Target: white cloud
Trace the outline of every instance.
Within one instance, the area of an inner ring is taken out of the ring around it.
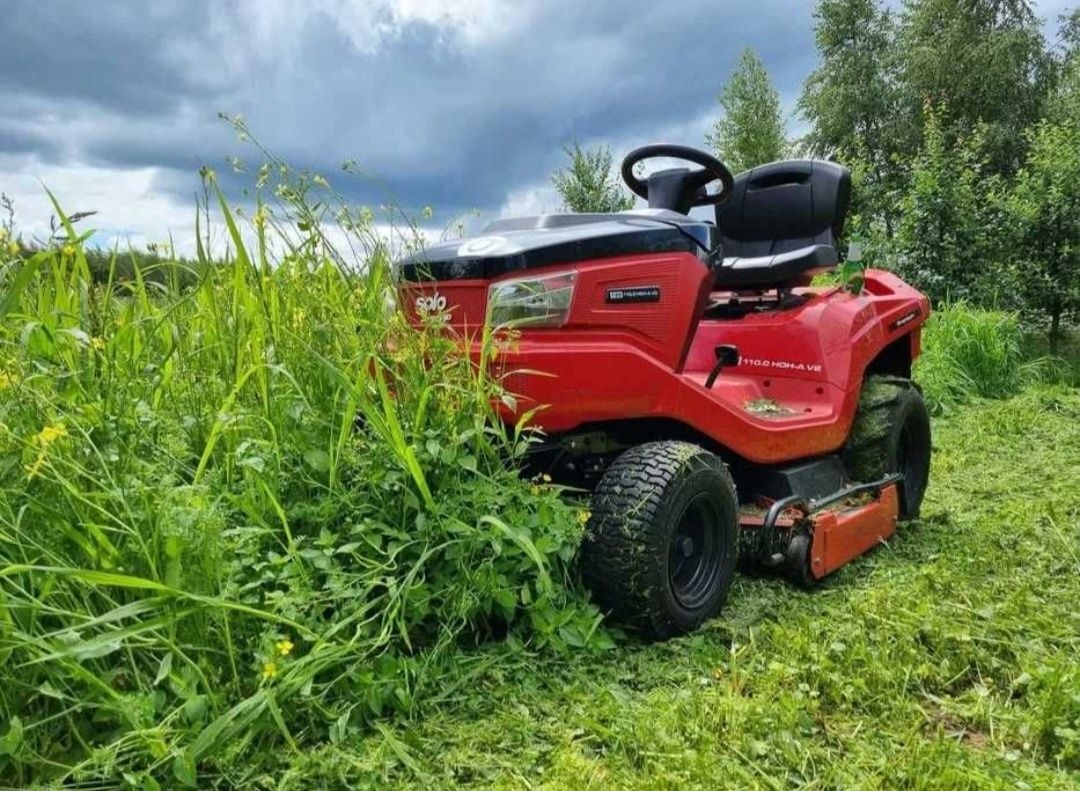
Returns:
[[[149,242],[166,242],[171,231],[180,253],[191,254],[194,249],[194,204],[185,207],[155,185],[157,168],[124,169],[106,168],[80,164],[47,164],[34,157],[0,157],[0,184],[4,193],[14,200],[17,226],[24,235],[45,240],[50,234],[50,219],[56,214],[45,189],[53,193],[66,214],[93,210],[99,213],[85,221],[86,226],[100,229],[94,238],[97,244],[108,247],[116,243],[142,248]]]
[[[548,183],[542,183],[536,184],[513,190],[508,195],[503,205],[496,213],[499,218],[553,213],[562,210],[562,201],[555,189]]]
[[[476,44],[499,38],[523,22],[529,7],[526,3],[501,4],[493,0],[326,0],[320,4],[323,12],[332,17],[359,50],[369,52],[376,50],[383,40],[397,36],[402,28],[412,23],[424,23],[459,37],[469,44]]]
[[[252,60],[274,60],[297,53],[302,40],[300,33],[309,22],[322,18],[333,24],[359,53],[375,54],[384,44],[395,41],[409,25],[423,24],[434,28],[446,42],[454,41],[473,46],[499,39],[528,21],[536,10],[536,4],[523,2],[501,3],[496,0],[308,0],[302,3],[268,2],[264,0],[245,0],[237,5],[218,4],[212,7],[211,27],[216,38],[227,46],[221,51],[233,71],[249,67]],[[238,29],[244,31],[246,40],[235,41]]]

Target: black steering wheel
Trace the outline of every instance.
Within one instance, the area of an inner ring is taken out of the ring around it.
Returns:
[[[708,153],[686,146],[670,144],[651,144],[633,150],[624,158],[621,169],[621,175],[628,188],[637,195],[648,200],[650,208],[670,209],[684,213],[697,206],[722,204],[731,194],[734,182],[733,174],[724,163]],[[702,169],[675,168],[652,173],[645,179],[638,178],[632,170],[639,162],[656,157],[666,157],[680,159],[702,166]],[[712,194],[707,193],[705,187],[713,181],[720,181],[722,189]]]

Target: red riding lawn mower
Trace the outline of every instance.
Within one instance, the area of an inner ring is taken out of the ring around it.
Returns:
[[[556,214],[495,221],[478,237],[439,243],[397,264],[402,303],[418,325],[430,311],[443,313],[451,330],[475,345],[477,327],[506,325],[521,333],[500,362],[516,397],[517,411],[504,410],[508,423],[535,409],[531,424],[544,431],[529,468],[592,492],[591,515],[581,553],[581,572],[599,605],[622,621],[660,639],[692,630],[721,609],[736,568],[774,569],[807,587],[890,537],[898,520],[916,517],[928,482],[931,423],[912,373],[930,301],[891,273],[867,269],[860,294],[839,285],[812,287],[813,276],[833,268],[850,194],[850,173],[833,162],[801,160],[770,163],[734,177],[722,161],[684,146],[652,145],[635,150],[624,159],[621,174],[631,190],[648,201],[649,209],[609,214]],[[654,157],[678,158],[702,167],[661,169],[644,178],[635,175],[636,164]],[[687,216],[693,206],[716,205],[715,223]]]

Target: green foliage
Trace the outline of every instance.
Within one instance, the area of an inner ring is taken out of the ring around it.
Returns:
[[[1058,35],[1059,45],[1059,64],[1066,69],[1075,64],[1077,57],[1080,52],[1080,7],[1076,7],[1066,14],[1059,16],[1059,31]]]
[[[1037,388],[1009,400],[977,403],[936,420],[932,478],[920,521],[901,525],[895,538],[808,593],[776,579],[738,576],[722,616],[694,635],[661,644],[628,644],[595,658],[509,658],[476,677],[468,690],[420,721],[397,724],[308,753],[277,756],[273,767],[237,765],[231,778],[237,785],[268,776],[281,791],[326,787],[423,789],[692,789],[917,789],[921,791],[1074,791],[1080,771],[1080,620],[1076,605],[1080,533],[1080,489],[1068,472],[1080,468],[1080,393],[1059,388]]]
[[[896,28],[894,17],[880,0],[821,0],[815,10],[815,38],[822,63],[806,80],[797,108],[812,125],[803,142],[812,156],[834,159],[858,171],[858,187],[853,194],[853,212],[862,217],[879,217],[891,227],[895,221],[896,209],[894,192],[902,186],[903,179],[901,155],[916,130],[898,110],[899,98],[897,80],[898,59],[894,47]]]
[[[912,284],[924,291],[935,303],[960,299],[971,300],[981,304],[993,303],[1002,284],[998,276],[1003,257],[1008,251],[1008,227],[1002,222],[999,197],[1003,188],[1000,179],[986,173],[982,130],[951,143],[942,123],[942,108],[928,106],[925,111],[924,146],[913,162],[910,186],[901,203],[901,219],[892,243],[894,252],[893,268]]]
[[[1080,169],[1080,113],[1066,113],[1061,123],[1043,121],[1031,134],[1028,160],[1009,195],[1010,225],[1016,237],[1014,282],[1017,295],[1026,314],[1045,316],[1048,320],[1051,351],[1056,351],[1061,337],[1063,320],[1080,314]]]
[[[942,305],[935,310],[923,330],[922,353],[916,364],[915,377],[922,387],[932,412],[940,414],[976,398],[1006,398],[1016,395],[1025,387],[1041,384],[1062,384],[1074,386],[1080,382],[1080,372],[1075,368],[1080,359],[1073,350],[1071,357],[1060,357],[1033,343],[1034,337],[1025,331],[1017,313],[997,310],[981,310],[961,302]]]
[[[925,327],[922,342],[923,352],[917,363],[916,379],[920,382],[932,412],[938,412],[977,397],[1004,398],[1015,394],[1039,369],[1026,361],[1021,328],[1015,314],[998,311],[981,311],[959,302],[938,307]]]
[[[780,110],[779,96],[762,61],[751,48],[747,47],[741,54],[739,64],[731,78],[722,88],[719,99],[724,114],[715,122],[713,131],[706,140],[718,157],[735,173],[769,162],[782,159],[787,145]]]
[[[116,285],[135,283],[141,279],[147,283],[161,286],[169,284],[183,288],[195,286],[202,278],[204,264],[154,250],[108,250],[85,248],[84,253],[92,282],[102,284],[112,283]]]
[[[949,0],[908,0],[897,18],[881,0],[820,0],[815,10],[815,35],[822,62],[807,80],[798,107],[812,126],[804,141],[812,155],[835,158],[859,171],[860,177],[852,210],[862,222],[851,230],[889,244],[900,222],[904,199],[915,187],[912,163],[928,146],[967,147],[977,137],[979,166],[988,173],[1013,174],[1021,165],[1026,144],[1023,131],[1039,119],[1047,92],[1055,77],[1054,59],[1048,51],[1037,20],[1026,0],[976,0],[960,3]],[[935,107],[934,128],[927,129],[926,105]]]
[[[607,146],[583,150],[577,142],[563,150],[569,161],[566,167],[556,172],[552,177],[552,182],[569,211],[585,213],[603,213],[625,211],[633,207],[635,198],[627,192],[613,166],[613,154]]]
[[[466,683],[470,669],[458,647],[508,633],[506,647],[593,650],[611,643],[595,612],[566,585],[583,517],[553,486],[521,480],[513,468],[530,439],[492,419],[492,404],[504,395],[496,382],[435,328],[416,333],[388,306],[393,293],[386,246],[322,181],[274,162],[261,173],[281,176],[247,227],[220,201],[233,252],[222,265],[211,265],[200,248],[197,283],[150,283],[136,267],[134,281],[107,288],[95,281],[81,236],[68,223],[66,242],[22,257],[0,257],[0,774],[0,784],[201,785],[216,766],[303,745],[340,740],[376,718],[408,713]],[[329,241],[329,220],[350,239],[341,249]],[[486,338],[485,356],[501,341]]]
[[[916,120],[925,102],[942,103],[945,111],[939,123],[950,141],[969,134],[981,124],[989,163],[996,172],[1011,173],[1019,168],[1024,150],[1023,131],[1038,120],[1052,76],[1052,64],[1038,20],[1028,0],[906,0],[897,47],[900,63],[900,87],[905,112]]]
[[[819,0],[814,31],[822,62],[806,82],[798,107],[812,126],[803,142],[813,155],[836,158],[853,169],[854,191],[847,239],[860,244],[867,265],[893,268],[939,303],[959,298],[980,306],[1018,308],[1025,321],[1050,326],[1056,339],[1059,322],[1071,320],[1072,294],[1052,295],[1048,287],[1054,276],[1070,274],[1068,234],[1047,200],[1039,210],[1038,189],[1049,186],[1049,142],[1028,161],[1028,147],[1047,133],[1044,122],[1074,128],[1080,118],[1080,83],[1075,56],[1080,19],[1076,11],[1061,18],[1058,49],[1050,50],[1028,0],[907,0],[897,16],[880,0]],[[1026,260],[1034,256],[1040,262],[1029,275]],[[1061,167],[1068,169],[1067,154],[1059,153]],[[1069,146],[1058,131],[1058,145]],[[1072,209],[1062,207],[1061,219]]]

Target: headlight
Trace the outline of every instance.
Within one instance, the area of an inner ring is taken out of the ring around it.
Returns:
[[[570,309],[576,277],[575,270],[538,277],[501,281],[490,285],[488,293],[488,321],[493,326],[503,325],[537,327],[558,327],[566,323]]]

